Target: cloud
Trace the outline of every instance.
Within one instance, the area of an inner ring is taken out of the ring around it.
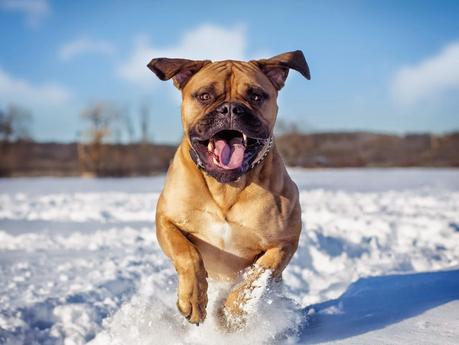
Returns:
[[[22,13],[25,17],[27,24],[32,27],[37,27],[50,12],[50,8],[48,0],[0,0],[0,8],[7,11],[18,12]]]
[[[33,110],[38,107],[46,107],[50,106],[61,105],[70,100],[72,97],[71,93],[64,87],[56,84],[50,83],[35,85],[25,80],[18,79],[13,77],[0,68],[0,105],[4,105],[12,103],[18,104],[29,108]]]
[[[406,66],[397,71],[393,80],[392,88],[393,96],[397,104],[403,106],[414,106],[427,101],[435,101],[450,91],[455,90],[459,90],[459,42],[455,42],[448,45],[436,55],[426,59],[413,66]]]
[[[131,55],[119,67],[117,71],[118,75],[125,80],[140,86],[150,86],[154,84],[155,79],[146,66],[149,61],[155,57],[179,57],[193,59],[209,59],[213,60],[236,59],[247,59],[247,54],[246,49],[247,45],[246,32],[245,27],[240,25],[227,29],[212,25],[203,25],[189,31],[182,36],[177,44],[164,47],[158,47],[151,44],[148,38],[144,36],[139,38]]]
[[[65,44],[59,49],[58,55],[60,59],[65,60],[69,60],[76,57],[80,55],[89,54],[96,54],[109,55],[114,53],[115,49],[114,45],[108,42],[104,41],[96,40],[88,38],[80,38]]]

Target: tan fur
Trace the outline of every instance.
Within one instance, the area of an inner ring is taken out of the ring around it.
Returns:
[[[206,113],[190,96],[200,86],[213,83],[224,99],[246,102],[241,96],[247,83],[257,84],[271,95],[259,114],[272,132],[277,114],[277,90],[264,73],[252,62],[225,61],[207,64],[188,81],[182,90],[182,121],[185,134],[169,169],[166,181],[157,206],[156,220],[157,238],[164,252],[171,260],[177,271],[179,281],[177,306],[183,315],[193,323],[200,323],[206,318],[207,292],[207,276],[234,282],[242,270],[255,264],[264,269],[272,269],[274,278],[278,279],[296,250],[301,229],[300,208],[297,188],[288,175],[283,162],[274,144],[265,160],[235,182],[223,184],[209,176],[195,165],[189,154],[190,144],[187,134],[190,127]],[[240,313],[241,292],[244,288],[244,282],[229,294],[225,307],[231,313]],[[247,277],[246,285],[250,285],[256,277]]]

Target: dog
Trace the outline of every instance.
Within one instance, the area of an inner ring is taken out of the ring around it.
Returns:
[[[222,306],[223,316],[240,316],[244,314],[244,304],[254,283],[263,272],[269,272],[271,280],[279,280],[283,271],[297,249],[301,228],[301,213],[297,186],[290,178],[273,139],[273,131],[278,110],[277,97],[286,80],[291,68],[310,80],[309,68],[302,52],[298,50],[278,55],[268,59],[254,60],[248,62],[231,60],[212,62],[208,60],[193,60],[173,58],[154,58],[147,66],[162,80],[172,79],[174,84],[182,93],[181,116],[184,135],[169,168],[164,187],[158,201],[156,212],[156,235],[162,249],[172,262],[178,275],[177,308],[192,324],[202,323],[206,317],[208,277],[235,282],[241,278],[241,272],[246,271],[241,282],[230,291]]]

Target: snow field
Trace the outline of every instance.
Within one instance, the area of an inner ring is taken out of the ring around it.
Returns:
[[[443,326],[459,320],[459,174],[453,170],[363,170],[309,171],[294,169],[291,174],[300,187],[303,227],[299,248],[283,276],[283,284],[258,293],[264,297],[256,301],[247,328],[237,333],[222,332],[214,315],[230,285],[210,281],[208,319],[199,328],[188,324],[176,311],[176,276],[173,268],[160,250],[154,234],[154,212],[163,178],[151,178],[116,180],[40,179],[0,180],[0,344],[135,344],[251,344],[336,342],[365,344],[376,338],[380,344],[423,343],[454,344],[459,332]],[[448,318],[438,308],[448,311]]]

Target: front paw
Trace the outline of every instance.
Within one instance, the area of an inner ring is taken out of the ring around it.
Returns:
[[[237,317],[243,316],[246,312],[244,306],[247,300],[247,292],[248,287],[246,283],[237,287],[230,292],[227,297],[225,301],[224,306],[225,314],[229,314]]]
[[[207,297],[207,290],[208,286],[206,278],[208,274],[204,271],[188,274],[179,275],[179,281],[177,307],[181,314],[191,323],[198,325],[203,322],[206,316],[206,309],[208,300]]]
[[[261,300],[269,290],[272,278],[272,271],[264,269],[260,267],[254,267],[244,274],[244,280],[230,292],[226,299],[222,312],[223,319],[225,326],[228,330],[233,331],[244,328],[249,315],[257,312]]]

